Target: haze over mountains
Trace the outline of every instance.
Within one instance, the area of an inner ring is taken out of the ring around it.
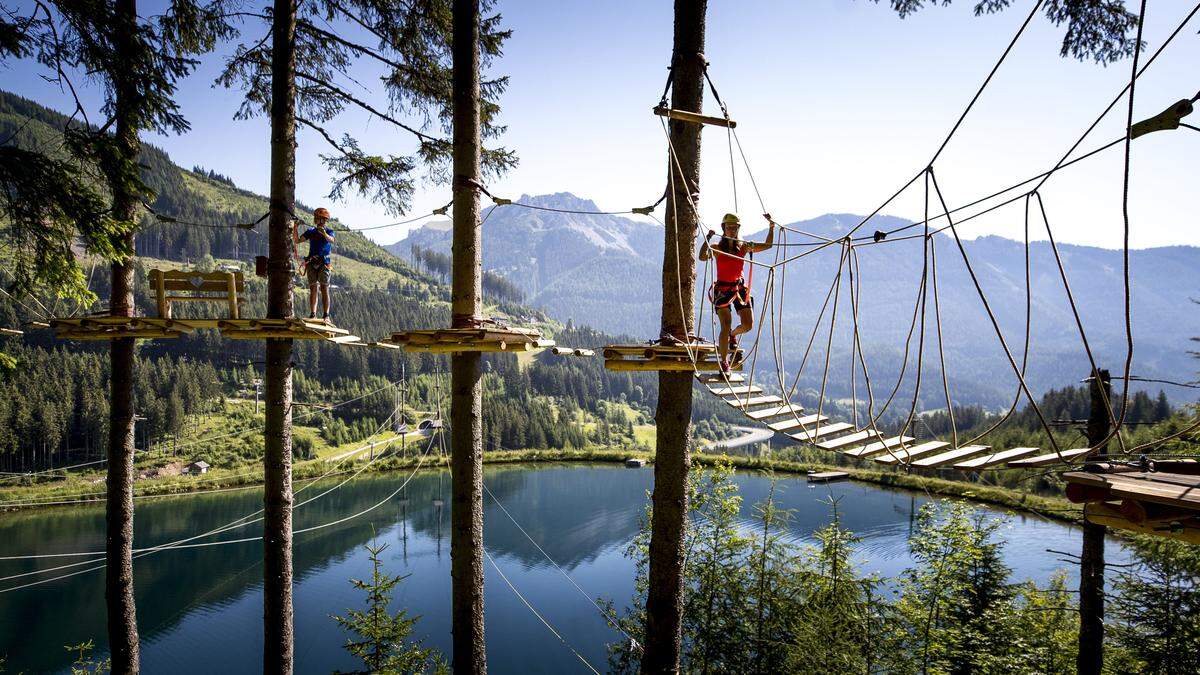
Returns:
[[[662,234],[659,225],[617,216],[579,215],[501,206],[484,223],[484,268],[503,275],[526,291],[529,303],[559,318],[645,339],[657,336],[661,287]],[[1198,295],[1196,270],[1200,268],[1200,248],[1176,246],[1131,251],[1134,375],[1188,381],[1197,367],[1189,352],[1192,337],[1200,335],[1200,316],[1190,299]],[[993,406],[1009,403],[1017,385],[1013,368],[1001,346],[952,236],[936,235],[939,301],[952,396]],[[899,376],[923,267],[920,239],[858,247],[860,336],[874,386],[886,397]],[[1035,392],[1070,384],[1087,375],[1089,366],[1049,242],[1036,240],[1030,247],[1031,300],[1030,351],[1027,378]],[[1090,344],[1100,366],[1119,374],[1126,355],[1121,251],[1059,243],[1060,253]],[[1021,363],[1025,328],[1025,257],[1023,243],[987,235],[962,244],[999,324],[1014,362]],[[842,256],[839,247],[830,247],[779,268],[776,281],[785,294],[774,324],[781,329],[788,378],[794,376]],[[827,394],[843,396],[850,394],[849,273],[843,273],[838,327],[834,334]],[[941,395],[932,286],[927,301],[923,405],[935,406],[934,393]],[[450,233],[444,224],[420,228],[387,249],[407,258],[413,245],[449,253]],[[831,238],[843,237],[862,217],[849,214],[831,214],[793,224],[798,229]],[[598,211],[593,202],[567,193],[522,197],[519,202],[549,208]],[[802,387],[819,388],[828,328],[828,313],[801,378]],[[753,287],[761,311],[768,274],[760,267]],[[794,245],[809,240],[794,234],[778,255],[791,256],[809,248]],[[885,216],[872,221],[871,229],[890,229],[910,222]],[[920,323],[911,344],[907,379],[914,376]],[[708,310],[700,318],[702,332],[710,334]],[[761,262],[775,261],[776,252],[758,254]],[[770,367],[769,353],[762,353],[759,368]],[[864,386],[861,372],[856,376],[860,397]]]

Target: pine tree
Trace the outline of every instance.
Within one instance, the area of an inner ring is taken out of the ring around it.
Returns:
[[[1137,536],[1131,542],[1137,557],[1136,566],[1119,572],[1114,584],[1117,596],[1113,605],[1115,622],[1112,631],[1112,642],[1131,656],[1130,668],[1139,672],[1158,674],[1200,672],[1200,651],[1196,647],[1200,642],[1200,546],[1153,536]]]
[[[339,626],[357,637],[347,641],[344,649],[363,662],[363,669],[352,673],[398,673],[448,672],[448,668],[441,656],[432,648],[424,648],[420,641],[411,640],[412,632],[420,617],[410,617],[404,609],[392,615],[390,605],[394,590],[408,576],[391,576],[384,571],[381,555],[388,547],[375,541],[365,547],[372,565],[371,580],[352,579],[350,584],[366,593],[366,610],[349,609],[345,616],[333,616]]]

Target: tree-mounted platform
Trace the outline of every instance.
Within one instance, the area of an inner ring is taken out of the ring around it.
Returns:
[[[533,329],[514,328],[496,325],[478,328],[457,328],[402,331],[393,333],[389,341],[408,351],[433,353],[494,352],[528,352],[555,347],[555,341],[541,338],[541,333]]]
[[[108,340],[122,338],[147,339],[166,339],[177,338],[196,329],[196,325],[178,320],[146,317],[96,316],[71,318],[51,319],[50,324],[58,338],[80,341]],[[216,328],[215,323],[210,327]]]
[[[606,369],[613,371],[692,371],[711,372],[720,370],[716,345],[708,342],[695,341],[690,343],[666,344],[649,343],[608,345],[603,348]],[[739,349],[733,356],[730,370],[741,370],[742,353]]]
[[[319,319],[285,318],[287,319],[221,319],[216,324],[224,337],[232,339],[258,339],[271,338],[294,339],[312,339],[325,340],[341,344],[356,343],[361,342],[361,338],[350,334],[348,330],[337,327],[325,320]]]
[[[51,325],[59,338],[84,341],[107,340],[121,338],[148,339],[171,339],[202,329],[219,329],[224,337],[232,339],[253,339],[274,338],[327,340],[340,344],[360,343],[361,339],[323,320],[294,318],[288,319],[180,319],[149,317],[96,316],[90,317],[51,319]]]
[[[1200,544],[1200,474],[1200,463],[1190,468],[1179,463],[1169,471],[1140,471],[1135,468],[1096,463],[1084,466],[1085,470],[1064,472],[1061,477],[1067,482],[1066,496],[1071,502],[1084,504],[1084,516],[1091,523],[1186,541]]]

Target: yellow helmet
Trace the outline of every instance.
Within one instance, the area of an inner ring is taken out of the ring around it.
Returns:
[[[722,221],[722,225],[729,224],[733,224],[740,225],[740,220],[737,214],[732,213],[728,213],[724,215]]]
[[[323,207],[321,207],[316,209],[313,213],[315,218],[323,218],[327,219],[331,218],[329,210]]]

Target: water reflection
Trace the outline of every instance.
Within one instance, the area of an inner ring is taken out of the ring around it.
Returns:
[[[363,547],[373,536],[389,546],[384,555],[390,573],[410,575],[397,591],[396,605],[422,617],[417,630],[427,643],[450,652],[449,477],[445,470],[420,473],[392,501],[360,518],[295,537],[296,671],[323,672],[354,667],[341,647],[346,637],[328,616],[363,602],[347,581],[370,573]],[[146,672],[256,672],[261,669],[261,544],[255,542],[160,552],[134,561],[138,608]],[[489,467],[484,475],[488,488],[536,542],[592,597],[607,597],[624,607],[633,593],[633,566],[623,553],[638,529],[652,482],[652,470],[575,464]],[[9,670],[60,671],[70,662],[62,645],[93,639],[104,649],[103,573],[94,572],[0,595],[0,654],[8,654]],[[791,538],[804,544],[831,516],[827,500],[837,497],[844,525],[864,537],[859,559],[865,570],[893,576],[910,563],[905,542],[913,526],[913,513],[928,499],[923,495],[852,483],[833,483],[810,488],[802,478],[782,477],[775,491],[782,507],[792,510]],[[485,499],[485,540],[489,551],[516,586],[586,659],[603,668],[606,644],[617,636],[491,499]],[[492,672],[575,672],[581,665],[543,627],[489,568],[485,584],[489,664]],[[188,496],[138,503],[135,524],[137,547],[147,547],[204,532],[261,508],[261,492],[254,489],[220,494]],[[95,506],[6,515],[0,523],[0,556],[103,549],[103,507]],[[1001,534],[1009,542],[1004,555],[1018,577],[1043,581],[1061,564],[1044,549],[1077,550],[1079,536],[1072,528],[1030,517],[1014,517]],[[405,475],[365,476],[294,513],[296,529],[333,521],[375,505],[397,489]],[[742,516],[750,527],[754,504],[766,498],[771,482],[763,475],[742,473],[735,477],[744,500]],[[50,558],[36,562],[0,562],[0,576],[64,564],[75,559]],[[223,541],[259,535],[257,524],[220,534]],[[1121,563],[1126,557],[1113,545],[1110,560]],[[310,487],[310,495],[335,484]]]

